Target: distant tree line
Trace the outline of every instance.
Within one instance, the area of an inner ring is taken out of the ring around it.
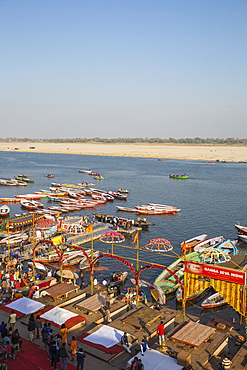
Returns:
[[[11,137],[7,138],[0,138],[0,142],[33,142],[70,143],[153,143],[164,144],[168,143],[175,144],[193,144],[204,145],[208,144],[213,145],[240,145],[247,146],[247,138],[241,138],[243,139],[235,138],[228,138],[224,139],[220,138],[198,138],[200,137],[192,138],[182,138],[178,139],[172,138],[167,139],[155,138],[113,138],[111,139],[95,137],[96,138],[63,138],[41,139],[19,138],[14,138]]]

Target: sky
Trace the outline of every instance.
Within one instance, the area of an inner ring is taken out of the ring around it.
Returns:
[[[0,137],[32,138],[157,138],[243,138],[247,138],[247,0],[0,0]]]

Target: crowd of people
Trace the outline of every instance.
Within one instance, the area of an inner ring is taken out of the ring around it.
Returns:
[[[36,339],[41,339],[45,349],[47,352],[47,359],[51,364],[51,368],[56,369],[59,362],[62,370],[67,370],[67,364],[69,359],[77,362],[77,370],[83,370],[85,355],[82,347],[78,346],[78,343],[74,335],[70,343],[68,343],[68,328],[63,323],[56,334],[49,323],[42,323],[39,315],[31,314],[28,321],[27,329],[30,341],[32,342]],[[6,361],[10,356],[13,360],[22,347],[23,341],[20,336],[19,331],[16,327],[17,314],[13,311],[12,311],[9,316],[8,323],[2,322],[0,326],[1,348],[2,353],[4,353]]]

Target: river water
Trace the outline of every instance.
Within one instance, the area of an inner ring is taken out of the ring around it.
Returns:
[[[181,208],[181,212],[174,215],[147,216],[146,219],[154,224],[147,230],[140,233],[140,246],[144,246],[152,238],[164,238],[169,240],[174,247],[174,251],[180,253],[180,244],[183,240],[198,235],[206,233],[209,238],[222,235],[226,238],[236,239],[234,224],[238,222],[242,225],[247,225],[246,215],[247,183],[247,163],[225,163],[217,162],[213,165],[207,165],[205,161],[198,161],[165,159],[161,161],[151,158],[116,157],[61,154],[49,154],[10,152],[1,152],[0,173],[0,178],[9,179],[19,174],[26,174],[35,181],[24,187],[0,187],[0,197],[12,197],[17,194],[32,193],[41,189],[48,189],[52,182],[75,184],[82,182],[94,182],[96,188],[115,191],[119,188],[130,190],[127,201],[118,200],[99,206],[94,210],[83,210],[79,212],[73,212],[73,215],[91,216],[93,212],[136,218],[135,214],[117,211],[116,205],[131,207],[142,204],[153,203],[159,203],[173,205]],[[175,258],[156,255],[145,252],[140,252],[140,260],[159,263],[168,266]],[[122,270],[123,266],[119,262],[106,259],[101,259],[101,265],[113,270]],[[152,282],[161,271],[151,268],[143,273],[142,278]],[[96,180],[90,175],[78,172],[78,169],[90,169],[103,175],[105,180]],[[118,246],[114,253],[124,256],[134,258],[135,251]],[[189,174],[189,180],[170,179],[169,174]],[[21,212],[20,205],[11,203],[11,215]],[[96,241],[95,248],[106,251],[110,246]],[[109,271],[99,271],[95,274],[100,280],[109,275]],[[132,246],[132,239],[127,237],[123,245]],[[54,179],[47,178],[46,174],[54,174]],[[247,248],[243,243],[239,248]],[[49,205],[45,204],[45,209]]]

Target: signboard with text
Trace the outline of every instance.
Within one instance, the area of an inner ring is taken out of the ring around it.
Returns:
[[[192,273],[215,279],[221,280],[233,283],[244,285],[246,284],[246,272],[233,269],[225,268],[213,265],[204,265],[202,264],[189,261],[185,261],[184,266],[184,271],[190,273]]]

